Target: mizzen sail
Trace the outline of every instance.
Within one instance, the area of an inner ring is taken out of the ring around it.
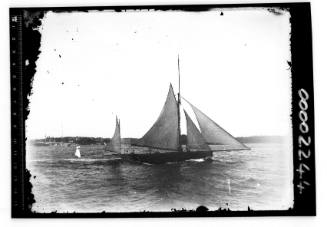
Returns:
[[[150,147],[162,149],[177,150],[179,149],[179,142],[178,119],[178,104],[175,97],[172,85],[170,85],[169,91],[163,108],[157,120],[147,133],[140,139],[138,140],[137,145]]]
[[[201,133],[208,145],[224,145],[222,150],[244,149],[250,149],[240,142],[221,127],[215,122],[207,116],[201,111],[190,103],[188,102],[191,106],[195,114],[201,130]]]
[[[192,152],[192,150],[199,151],[206,151],[210,150],[210,148],[207,144],[201,133],[191,119],[184,109],[185,117],[186,115],[187,131],[187,146]]]
[[[120,126],[120,122],[116,116],[116,126],[114,134],[108,146],[108,150],[114,152],[120,153],[121,149],[121,143]]]

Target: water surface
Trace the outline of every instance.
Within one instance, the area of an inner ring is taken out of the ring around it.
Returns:
[[[211,210],[228,207],[232,210],[247,210],[248,206],[255,210],[276,210],[287,209],[293,205],[292,164],[290,147],[277,143],[269,143],[265,144],[246,144],[252,149],[248,151],[230,151],[216,152],[211,162],[195,160],[178,163],[172,163],[157,165],[142,164],[118,161],[113,161],[103,155],[103,146],[81,146],[81,159],[74,157],[75,147],[46,146],[28,147],[27,152],[27,165],[32,175],[33,191],[36,201],[32,209],[38,212],[99,212],[103,211],[112,212],[153,211],[169,211],[173,208],[179,209],[183,208],[194,209],[200,205],[206,206]]]

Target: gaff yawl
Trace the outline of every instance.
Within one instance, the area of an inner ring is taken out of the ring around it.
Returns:
[[[175,162],[193,159],[199,159],[211,157],[214,151],[231,150],[247,150],[249,148],[240,142],[193,105],[189,103],[193,110],[200,127],[200,131],[184,109],[187,127],[186,144],[181,144],[179,108],[180,104],[175,98],[173,88],[170,84],[169,90],[165,104],[157,120],[146,134],[135,142],[128,148],[122,151],[121,147],[120,128],[119,121],[116,121],[116,129],[113,137],[109,145],[109,150],[120,154],[121,158],[136,161],[150,163],[158,163]]]
[[[181,96],[179,91],[176,99],[172,86],[170,83],[169,91],[163,108],[157,120],[143,137],[135,141],[127,149],[122,149],[121,145],[120,128],[120,122],[116,118],[116,127],[114,135],[109,145],[109,150],[116,153],[119,153],[121,158],[134,161],[149,163],[156,163],[177,162],[192,159],[204,159],[212,157],[213,151],[232,150],[248,150],[249,148],[235,138],[197,108],[185,99],[183,98],[191,107],[198,122],[199,130],[185,110],[184,111],[186,122],[187,135],[186,136],[186,144],[181,144],[180,114]]]

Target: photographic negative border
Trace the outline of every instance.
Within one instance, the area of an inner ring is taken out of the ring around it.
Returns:
[[[12,165],[11,169],[12,181],[12,218],[86,218],[97,217],[101,218],[108,217],[116,218],[125,217],[209,217],[232,216],[316,216],[315,164],[314,131],[314,112],[312,47],[311,14],[310,3],[264,3],[262,4],[194,5],[159,5],[137,6],[112,6],[90,7],[64,7],[32,8],[10,8],[10,71],[11,81],[11,159]],[[29,103],[28,96],[31,92],[33,77],[36,70],[36,62],[39,52],[41,35],[36,29],[40,24],[45,11],[64,12],[98,10],[114,10],[118,12],[126,10],[162,10],[204,11],[214,8],[245,8],[256,7],[264,7],[269,9],[278,8],[286,9],[290,12],[291,32],[291,62],[288,62],[292,77],[292,112],[291,116],[293,129],[293,174],[294,196],[294,207],[287,210],[268,210],[260,211],[256,210],[240,211],[223,210],[209,211],[205,209],[190,210],[174,210],[170,212],[156,212],[110,213],[36,213],[31,210],[32,205],[35,201],[30,180],[31,175],[26,168],[25,157],[25,145],[26,141],[25,132],[25,121],[29,113],[28,105]],[[29,65],[23,64],[28,59]]]

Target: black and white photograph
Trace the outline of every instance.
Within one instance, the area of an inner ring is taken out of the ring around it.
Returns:
[[[296,49],[304,38],[297,36],[300,28],[310,38],[310,22],[304,20],[310,12],[306,5],[271,5],[225,5],[133,7],[11,9],[11,50],[22,51],[11,57],[11,61],[17,60],[21,67],[12,68],[12,93],[18,85],[19,119],[12,118],[12,144],[23,141],[20,145],[21,154],[13,147],[13,162],[19,156],[24,163],[15,162],[13,167],[24,167],[23,174],[12,180],[24,182],[23,189],[13,189],[14,198],[25,198],[23,210],[31,215],[96,214],[143,216],[159,215],[204,216],[229,216],[274,215],[315,215],[315,203],[312,70],[311,43],[306,42],[302,52]],[[311,202],[305,209],[300,209],[302,195]],[[11,114],[16,115],[14,100]],[[298,27],[303,21],[308,27]]]

